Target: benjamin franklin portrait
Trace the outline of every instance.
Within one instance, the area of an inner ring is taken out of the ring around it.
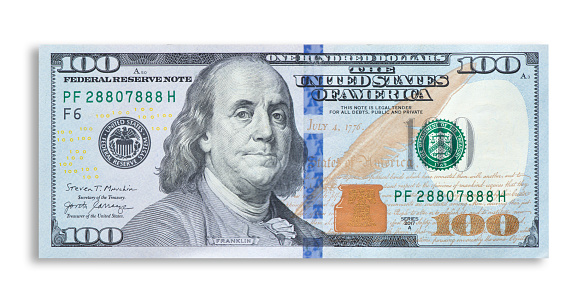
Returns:
[[[306,158],[304,142],[295,125],[293,103],[288,87],[281,75],[266,62],[252,57],[234,57],[217,61],[201,71],[187,91],[185,105],[171,126],[171,133],[164,143],[165,155],[158,170],[160,189],[167,194],[165,198],[147,207],[128,222],[123,229],[122,246],[202,246],[246,244],[252,246],[302,246],[304,238],[324,238],[325,234],[298,217],[279,200],[294,195],[303,185],[302,173]]]

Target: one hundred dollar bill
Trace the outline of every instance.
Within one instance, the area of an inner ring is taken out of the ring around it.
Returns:
[[[382,45],[200,46],[51,46],[40,47],[39,206],[39,256],[60,258],[197,257],[346,258],[356,257],[425,258],[515,258],[548,257],[548,159],[547,46],[532,45],[386,46]]]

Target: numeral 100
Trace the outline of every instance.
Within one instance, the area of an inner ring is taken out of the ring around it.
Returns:
[[[109,73],[116,72],[120,67],[120,61],[116,57],[112,56],[102,56],[97,58],[90,56],[75,56],[72,60],[72,56],[62,56],[62,61],[61,68],[57,71],[62,73],[64,72],[68,73],[75,72],[88,73],[97,70],[104,73]]]
[[[66,237],[64,243],[67,244],[81,244],[90,245],[96,243],[99,239],[103,244],[112,245],[116,245],[122,241],[123,235],[122,231],[118,228],[112,227],[108,227],[104,228],[99,231],[95,228],[89,227],[83,227],[78,229],[73,227],[71,227],[62,230]]]
[[[484,74],[488,74],[494,72],[495,70],[503,74],[512,74],[518,72],[521,66],[520,60],[518,58],[511,56],[503,56],[496,59],[490,56],[480,56],[475,58],[471,57],[464,57],[457,60],[461,63],[461,67],[458,73],[462,74],[473,73]]]
[[[432,218],[436,220],[437,226],[437,230],[432,236],[453,236],[451,229],[456,234],[464,236],[472,236],[480,234],[484,231],[485,227],[489,233],[496,236],[509,236],[515,234],[519,228],[519,221],[515,216],[508,214],[496,214],[489,217],[486,221],[480,216],[476,214],[461,214],[450,220],[449,214],[441,214]],[[504,217],[504,228],[501,228],[501,224]],[[466,230],[469,224],[470,230]]]

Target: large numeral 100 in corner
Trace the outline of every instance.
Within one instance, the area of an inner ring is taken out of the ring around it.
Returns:
[[[87,245],[91,245],[95,244],[99,241],[105,245],[115,245],[120,243],[123,239],[123,235],[122,231],[118,228],[114,227],[107,227],[100,230],[92,227],[85,227],[79,228],[69,227],[61,230],[65,235],[65,239],[63,242],[64,245],[72,245],[76,244]]]
[[[521,66],[521,63],[519,59],[513,56],[503,56],[496,59],[491,56],[480,56],[475,58],[468,56],[469,57],[464,57],[457,60],[461,64],[461,68],[458,71],[458,73],[463,74],[488,74],[497,71],[503,74],[512,74],[518,72]]]
[[[68,56],[62,57],[62,61],[61,68],[56,71],[63,73],[72,73],[76,72],[81,73],[88,73],[97,70],[103,73],[109,73],[116,72],[120,67],[120,61],[116,57],[107,55],[94,58],[96,57],[90,56],[77,56],[72,58],[72,56]]]

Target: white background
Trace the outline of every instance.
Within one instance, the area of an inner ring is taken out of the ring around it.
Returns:
[[[588,194],[583,175],[587,162],[586,127],[587,43],[588,16],[580,1],[402,1],[334,1],[324,4],[320,1],[206,1],[102,1],[5,1],[0,12],[1,52],[0,66],[2,137],[2,212],[0,292],[52,293],[145,292],[220,292],[237,291],[241,293],[274,291],[315,293],[319,292],[396,293],[401,291],[447,293],[507,293],[585,291],[587,249],[586,215]],[[258,44],[364,43],[393,44],[549,44],[550,174],[550,258],[538,260],[41,260],[37,258],[38,160],[38,47],[42,44]]]

